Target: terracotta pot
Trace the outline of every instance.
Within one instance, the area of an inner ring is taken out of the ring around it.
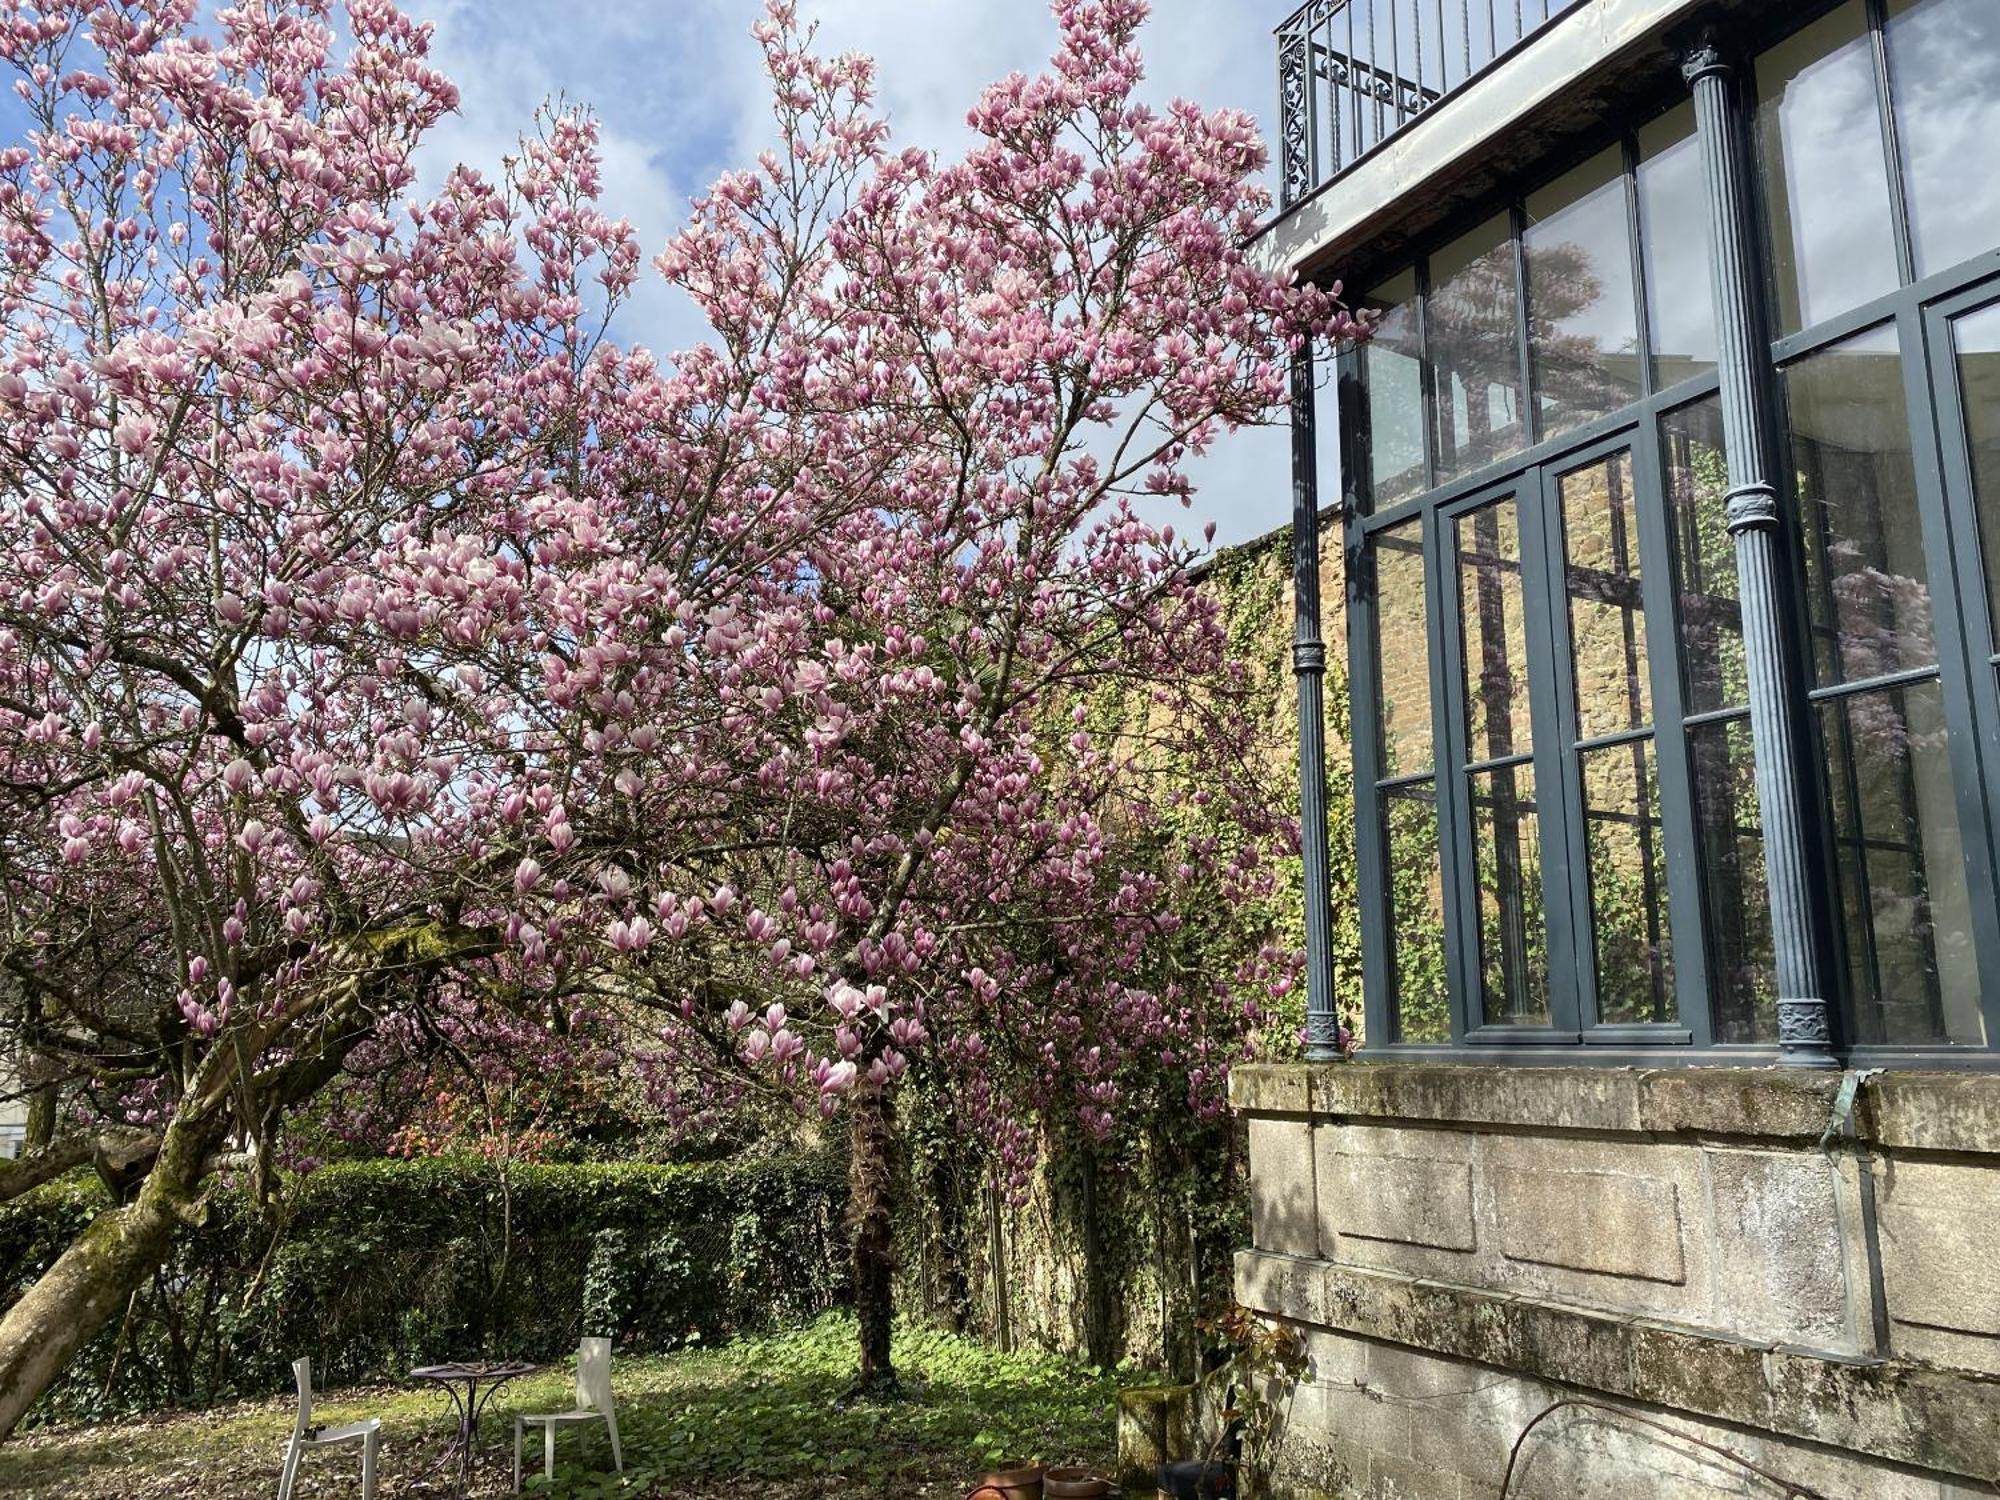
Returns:
[[[1045,1475],[1043,1493],[1045,1500],[1102,1500],[1111,1493],[1112,1485],[1108,1479],[1086,1468],[1051,1468]]]
[[[1039,1466],[989,1473],[983,1477],[975,1494],[982,1500],[993,1500],[1044,1500],[1044,1472]]]

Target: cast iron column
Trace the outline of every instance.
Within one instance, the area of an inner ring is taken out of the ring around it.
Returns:
[[[1769,355],[1757,293],[1759,267],[1750,234],[1743,136],[1734,106],[1730,66],[1712,39],[1704,38],[1683,51],[1682,70],[1691,88],[1707,188],[1722,423],[1728,481],[1727,526],[1734,540],[1752,732],[1776,962],[1778,1040],[1783,1061],[1808,1067],[1836,1067],[1813,913],[1801,767],[1805,765],[1805,696],[1787,646],[1778,493],[1771,479]]]
[[[1325,654],[1320,622],[1320,549],[1314,421],[1313,351],[1308,340],[1294,353],[1291,370],[1293,521],[1292,529],[1295,607],[1293,664],[1297,688],[1301,822],[1307,961],[1306,1057],[1311,1061],[1340,1058],[1338,1019],[1331,992],[1330,930],[1330,893],[1323,701]]]

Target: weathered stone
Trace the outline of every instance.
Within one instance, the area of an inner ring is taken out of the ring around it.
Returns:
[[[1443,1161],[1417,1156],[1361,1155],[1322,1147],[1319,1163],[1327,1185],[1318,1205],[1322,1247],[1332,1249],[1334,1234],[1461,1252],[1475,1248],[1471,1166],[1465,1162]]]
[[[1862,1326],[1849,1276],[1847,1245],[1834,1161],[1819,1153],[1710,1149],[1705,1154],[1713,1216],[1712,1264],[1717,1298],[1716,1323],[1735,1334],[1859,1352]]]
[[[1253,1240],[1258,1247],[1285,1254],[1312,1255],[1319,1251],[1312,1127],[1305,1118],[1250,1117],[1247,1130],[1251,1175],[1251,1209]]]
[[[1292,1424],[1287,1430],[1265,1492],[1273,1500],[1353,1500],[1367,1483],[1370,1463],[1369,1450],[1338,1435]]]
[[[1686,1133],[1817,1141],[1827,1127],[1840,1086],[1840,1075],[1781,1068],[1699,1068],[1656,1069],[1639,1075],[1639,1129],[1660,1134]]]
[[[2000,1075],[1972,1073],[1953,1074],[1894,1071],[1873,1080],[1862,1090],[1860,1099],[1865,1135],[1891,1150],[1927,1150],[1990,1154],[2000,1152]]]
[[[1369,1483],[1363,1494],[1367,1500],[1462,1500],[1459,1479],[1455,1473],[1441,1471],[1408,1458],[1371,1451]]]
[[[1511,1310],[1519,1335],[1520,1353],[1508,1364],[1529,1374],[1586,1386],[1597,1391],[1625,1394],[1633,1390],[1632,1341],[1629,1325],[1608,1319],[1577,1317],[1566,1309],[1518,1298]]]
[[[1310,1074],[1307,1066],[1295,1064],[1260,1064],[1242,1063],[1231,1069],[1229,1085],[1230,1103],[1239,1112],[1305,1114],[1310,1106]]]
[[[1920,1462],[1923,1437],[1912,1430],[1898,1398],[1903,1369],[1876,1361],[1827,1359],[1804,1351],[1777,1349],[1764,1356],[1774,1416],[1792,1434],[1905,1462]]]
[[[1322,1384],[1359,1384],[1366,1380],[1371,1346],[1364,1341],[1324,1329],[1307,1329],[1304,1334],[1308,1364],[1307,1379]]]
[[[1192,1386],[1172,1385],[1132,1388],[1119,1392],[1117,1403],[1117,1465],[1119,1485],[1135,1493],[1142,1493],[1156,1484],[1160,1465],[1188,1455]]]
[[[1898,1380],[1901,1407],[1912,1431],[1918,1435],[1918,1447],[1923,1464],[1958,1475],[2000,1484],[2000,1380],[1966,1380],[1955,1373],[1919,1368],[1903,1373]]]
[[[1595,1068],[1533,1068],[1461,1065],[1373,1064],[1320,1068],[1313,1074],[1313,1106],[1315,1113],[1347,1117],[1604,1131],[1639,1130],[1638,1076],[1630,1070]]]
[[[1633,1396],[1662,1406],[1708,1413],[1730,1413],[1743,1422],[1762,1426],[1770,1421],[1770,1401],[1763,1356],[1769,1346],[1720,1339],[1664,1324],[1639,1320],[1629,1326]]]
[[[2000,1167],[1908,1160],[1894,1162],[1878,1176],[1877,1207],[1885,1293],[1897,1351],[2000,1372],[2000,1277],[1994,1270],[2000,1255]]]
[[[1313,1383],[1300,1385],[1292,1395],[1292,1420],[1315,1429],[1344,1437],[1377,1453],[1407,1456],[1410,1450],[1411,1413],[1408,1406],[1372,1390],[1352,1385],[1327,1385]]]
[[[1678,1284],[1687,1279],[1678,1193],[1675,1184],[1652,1177],[1605,1172],[1502,1168],[1491,1173],[1498,1211],[1502,1253],[1510,1259],[1609,1275]]]
[[[1328,1308],[1320,1262],[1298,1257],[1247,1250],[1238,1252],[1235,1258],[1235,1289],[1237,1300],[1249,1308],[1294,1321],[1328,1327],[1350,1326]]]

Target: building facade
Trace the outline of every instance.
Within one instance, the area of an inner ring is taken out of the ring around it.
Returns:
[[[1262,239],[1267,255],[1375,310],[1374,338],[1299,365],[1293,414],[1308,924],[1324,934],[1316,527],[1340,528],[1363,943],[1363,994],[1335,995],[1315,954],[1309,1065],[1241,1072],[1255,1186],[1255,1245],[1237,1265],[1241,1299],[1307,1330],[1314,1372],[1295,1398],[1278,1490],[1307,1495],[1989,1494],[2000,1477],[2000,871],[2000,4],[1993,1],[1315,0],[1278,30],[1280,214]],[[1357,1062],[1329,1060],[1341,1010],[1366,1018]]]

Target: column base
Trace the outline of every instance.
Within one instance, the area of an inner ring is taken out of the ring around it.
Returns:
[[[1816,999],[1780,999],[1777,1003],[1778,1038],[1781,1063],[1786,1066],[1825,1069],[1834,1069],[1842,1066],[1833,1053],[1827,1001]]]

